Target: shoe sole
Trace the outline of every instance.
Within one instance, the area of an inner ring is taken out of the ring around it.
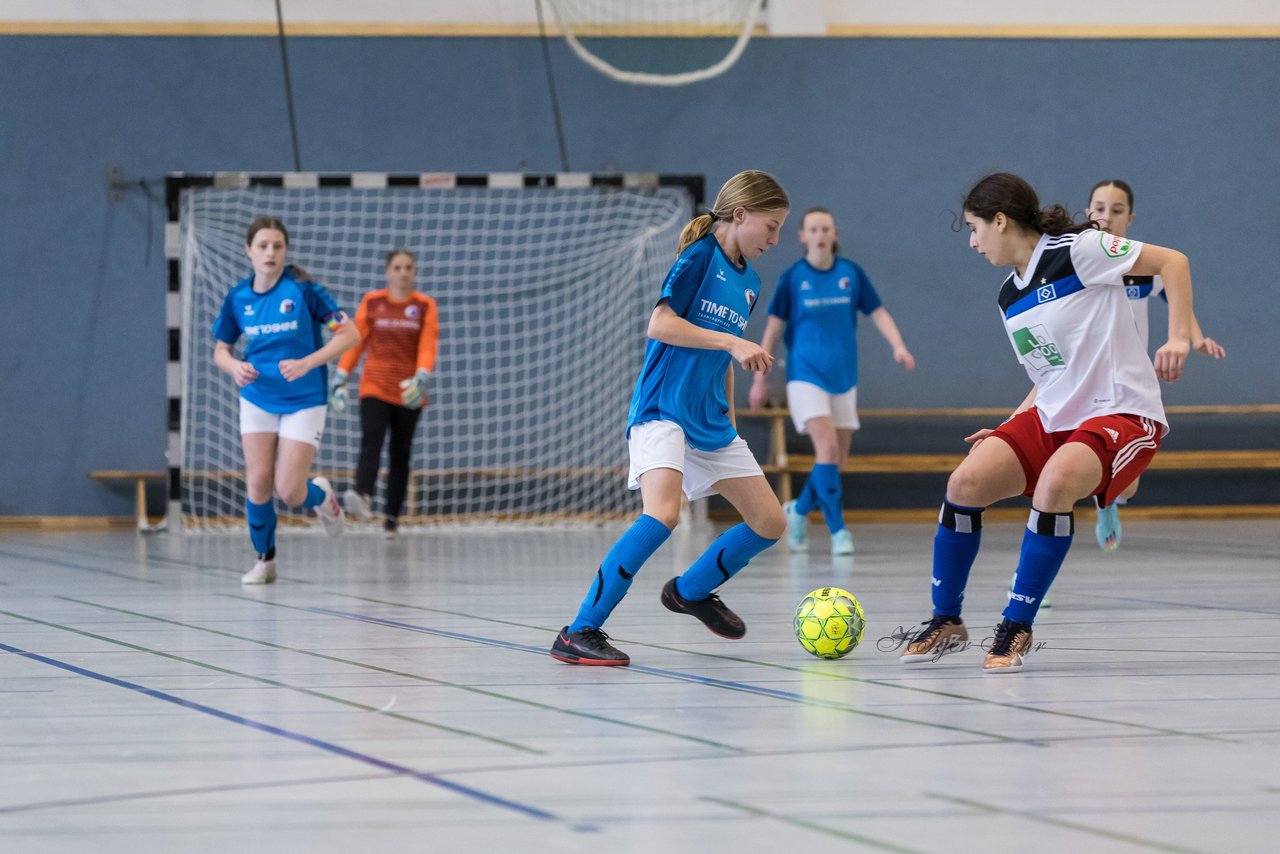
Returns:
[[[983,671],[984,674],[993,675],[1008,673],[1015,673],[1020,672],[1023,668],[1026,662],[1022,662],[1017,664],[1006,667],[988,668],[984,666]]]
[[[630,664],[630,659],[622,660],[614,660],[586,659],[579,657],[553,651],[549,653],[552,658],[563,663],[576,665],[599,666],[626,666]]]
[[[962,651],[968,642],[968,637],[953,636],[942,644],[942,650],[935,647],[924,653],[909,654],[905,653],[900,656],[900,661],[904,663],[934,662],[947,655]]]

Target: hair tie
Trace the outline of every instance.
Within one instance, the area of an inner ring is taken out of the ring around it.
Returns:
[[[708,215],[710,219],[711,223],[717,222],[719,218],[714,211],[708,211]]]

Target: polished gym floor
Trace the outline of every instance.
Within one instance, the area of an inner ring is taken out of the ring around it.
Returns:
[[[1021,674],[983,675],[978,646],[926,665],[898,663],[899,637],[928,616],[932,524],[856,524],[854,558],[831,558],[826,534],[814,526],[812,553],[792,556],[783,543],[764,553],[720,592],[749,625],[745,639],[727,642],[658,604],[659,589],[711,542],[711,525],[681,528],[642,571],[606,629],[634,661],[629,668],[573,667],[545,654],[557,630],[570,619],[618,529],[428,530],[385,542],[378,532],[353,530],[333,541],[305,531],[281,533],[278,584],[244,589],[238,579],[252,564],[245,535],[4,532],[0,543],[0,841],[12,852],[269,852],[514,850],[533,852],[764,852],[820,850],[928,852],[1272,852],[1280,848],[1280,520],[1129,521],[1118,553],[1100,552],[1086,511],[1071,554],[1035,626],[1036,651]],[[854,592],[868,613],[866,638],[847,659],[828,662],[809,657],[792,637],[791,613],[807,590],[833,584]],[[966,599],[965,619],[979,642],[997,621],[1022,534],[1018,522],[989,522]]]

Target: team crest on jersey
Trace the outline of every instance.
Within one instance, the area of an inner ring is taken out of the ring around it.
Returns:
[[[1128,286],[1126,289],[1126,295],[1129,300],[1138,300],[1142,299],[1140,287],[1136,286]]]
[[[1038,326],[1020,329],[1012,333],[1013,342],[1018,353],[1031,368],[1041,373],[1052,369],[1065,367],[1065,362],[1056,344],[1049,339],[1046,327],[1042,324]]]
[[[412,319],[417,319],[420,313],[418,306],[411,304],[405,308],[404,313],[405,317]]]
[[[749,289],[745,289],[744,293],[747,301],[748,307],[753,306],[756,299],[756,294],[753,290]]]
[[[1037,291],[1037,302],[1042,303],[1050,301],[1056,298],[1056,293],[1054,285],[1050,284],[1039,288]]]
[[[800,287],[800,291],[807,291],[812,289],[811,283],[807,280],[802,280]]]
[[[1104,232],[1100,232],[1100,244],[1104,252],[1108,257],[1117,258],[1125,256],[1132,248],[1133,242],[1125,238],[1120,237]]]
[[[841,290],[847,290],[851,285],[851,279],[848,277],[841,277],[839,280],[838,285]]]
[[[280,313],[287,314],[292,312],[295,306],[294,302],[290,299],[284,299],[280,305]]]

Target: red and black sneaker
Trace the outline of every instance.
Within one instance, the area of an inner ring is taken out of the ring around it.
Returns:
[[[702,600],[686,600],[677,591],[677,578],[673,578],[663,586],[660,598],[662,605],[671,611],[688,614],[697,618],[713,633],[728,639],[740,639],[746,634],[745,624],[717,595],[713,594]]]
[[[629,656],[611,645],[607,635],[602,630],[588,627],[576,632],[569,632],[567,625],[559,633],[550,651],[550,656],[562,662],[573,664],[605,666],[624,666],[630,663]]]

